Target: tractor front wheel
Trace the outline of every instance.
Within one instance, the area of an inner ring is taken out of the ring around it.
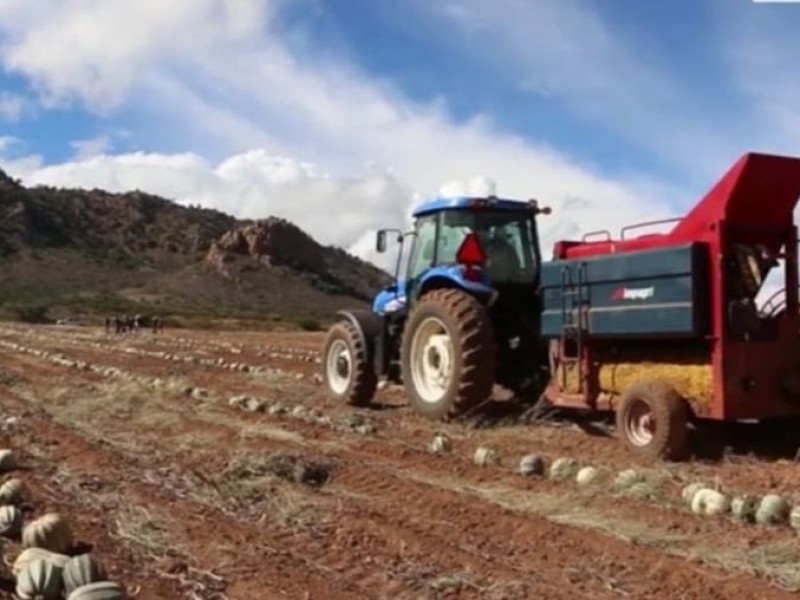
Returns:
[[[496,354],[496,344],[492,324],[484,307],[471,295],[457,289],[441,289],[424,294],[408,318],[402,342],[401,355],[402,378],[412,406],[417,413],[431,419],[447,419],[465,411],[490,397],[494,381]]]
[[[323,380],[329,396],[356,406],[364,406],[369,404],[373,398],[377,387],[377,377],[367,355],[367,348],[353,325],[348,322],[338,322],[329,329],[324,342],[322,363],[323,371]]]
[[[688,432],[689,413],[687,403],[675,390],[672,386],[662,380],[644,380],[633,384],[623,394],[616,412],[616,426],[618,435],[623,443],[628,449],[645,458],[652,459],[679,460],[685,457],[688,450]]]

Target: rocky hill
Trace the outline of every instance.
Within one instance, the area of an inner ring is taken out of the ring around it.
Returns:
[[[171,315],[173,319],[237,319],[281,322],[323,320],[342,306],[365,306],[377,290],[389,281],[388,274],[338,248],[322,246],[293,224],[273,216],[259,221],[242,221],[216,210],[181,206],[163,198],[139,192],[114,194],[99,190],[59,189],[48,187],[25,188],[0,170],[0,312],[7,316],[47,313],[51,318],[77,314],[106,315],[128,313]]]

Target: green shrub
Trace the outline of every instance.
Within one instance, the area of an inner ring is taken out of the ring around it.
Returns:
[[[46,305],[36,304],[34,305],[25,305],[19,306],[14,309],[18,320],[28,323],[48,323],[52,320],[48,316],[48,308]]]

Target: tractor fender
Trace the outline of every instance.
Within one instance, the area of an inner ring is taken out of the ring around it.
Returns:
[[[369,361],[374,359],[375,341],[380,333],[383,325],[381,317],[370,310],[364,309],[337,310],[336,316],[338,321],[347,321],[353,325],[361,341],[367,349]]]
[[[421,295],[433,289],[448,288],[459,288],[471,294],[487,306],[492,306],[497,299],[498,295],[496,290],[481,282],[472,282],[460,277],[460,272],[450,268],[435,272],[431,272],[424,278],[420,287],[420,295]]]

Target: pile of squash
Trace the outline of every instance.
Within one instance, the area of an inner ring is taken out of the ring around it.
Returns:
[[[31,499],[29,489],[20,478],[10,478],[0,486],[0,537],[21,541],[23,550],[10,567],[16,582],[16,595],[21,600],[125,600],[129,597],[119,583],[108,580],[105,569],[101,563],[89,553],[71,555],[74,545],[73,533],[69,523],[58,512],[47,513],[25,524],[20,506]],[[6,472],[15,468],[13,456],[10,450],[0,450],[0,472]],[[0,538],[0,551],[2,551],[2,538]]]

